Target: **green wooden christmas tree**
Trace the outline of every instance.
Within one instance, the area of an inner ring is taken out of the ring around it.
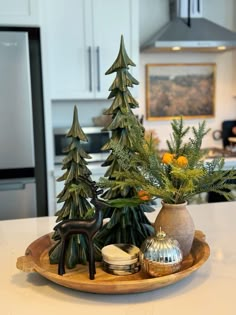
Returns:
[[[81,180],[79,176],[82,176],[91,181],[90,176],[92,172],[88,169],[86,160],[91,158],[84,150],[81,145],[81,141],[88,141],[86,136],[80,126],[78,119],[78,113],[76,105],[74,108],[73,121],[72,125],[66,136],[71,138],[71,142],[64,150],[67,154],[62,163],[62,170],[65,170],[62,176],[57,179],[57,181],[64,181],[64,187],[57,197],[58,199],[58,203],[63,203],[62,207],[56,214],[57,218],[57,222],[68,219],[75,219],[79,218],[85,219],[93,215],[94,210],[87,198],[91,198],[91,193],[86,185],[81,185]],[[70,237],[66,251],[66,266],[69,268],[73,268],[78,263],[86,264],[87,246],[84,236],[79,234],[80,235],[74,235]],[[51,249],[49,255],[51,263],[58,263],[60,251],[60,241]],[[59,240],[59,235],[55,232],[52,239]]]
[[[111,91],[108,99],[114,98],[112,104],[103,114],[112,115],[112,121],[105,129],[112,132],[111,139],[103,146],[102,150],[112,150],[109,156],[102,166],[108,167],[104,177],[110,181],[115,180],[123,181],[118,172],[122,170],[122,166],[119,162],[119,158],[114,153],[113,149],[116,144],[129,150],[130,154],[135,154],[132,144],[132,131],[136,128],[140,128],[144,131],[143,127],[135,116],[131,109],[138,108],[138,103],[130,93],[129,88],[139,83],[129,72],[129,66],[136,66],[128,56],[124,44],[123,36],[122,36],[118,55],[114,63],[105,74],[110,74],[116,72],[116,76],[109,90]],[[109,222],[105,224],[95,237],[96,246],[100,248],[108,244],[115,243],[130,243],[139,246],[149,236],[153,233],[153,229],[144,212],[154,211],[149,205],[143,204],[137,205],[125,205],[121,207],[110,207],[104,210],[104,218],[110,218]],[[124,198],[128,199],[137,196],[138,191],[134,188],[121,189],[119,188],[116,189],[108,188],[102,197],[106,200],[111,201],[117,199]],[[131,122],[132,120],[136,126],[132,125]]]

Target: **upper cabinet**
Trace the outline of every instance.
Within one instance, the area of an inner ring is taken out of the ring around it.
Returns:
[[[3,26],[37,26],[39,25],[39,21],[38,0],[0,0],[0,25]]]
[[[121,34],[123,34],[128,55],[137,65],[139,53],[138,22],[138,2],[134,0],[72,0],[68,1],[64,0],[49,0],[44,8],[46,16],[45,21],[46,21],[48,56],[48,63],[50,79],[51,95],[52,99],[88,99],[107,98],[109,93],[108,91],[113,79],[111,75],[105,76],[106,71],[116,59],[119,49]],[[131,71],[137,80],[138,67],[134,67]]]

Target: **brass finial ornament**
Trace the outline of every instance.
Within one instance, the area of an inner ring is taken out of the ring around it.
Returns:
[[[181,263],[183,259],[182,251],[181,250],[178,241],[172,239],[168,237],[164,231],[163,232],[160,227],[160,231],[154,236],[148,237],[143,243],[140,250],[139,254],[139,258],[142,270],[148,274],[153,277],[158,277],[168,275],[177,272],[181,267]]]

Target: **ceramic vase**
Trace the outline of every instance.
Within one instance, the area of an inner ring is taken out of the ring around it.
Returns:
[[[155,220],[154,225],[156,232],[157,232],[161,229],[165,231],[168,236],[178,241],[181,249],[183,253],[183,257],[186,257],[190,253],[194,237],[195,231],[194,223],[190,214],[187,208],[187,202],[180,204],[168,204],[162,201],[162,207],[160,211]]]

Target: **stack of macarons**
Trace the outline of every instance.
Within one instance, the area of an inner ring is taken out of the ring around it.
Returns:
[[[102,248],[102,266],[103,270],[110,274],[117,275],[128,275],[136,273],[140,270],[139,257],[138,257],[140,249],[132,244],[112,244],[106,246]]]

